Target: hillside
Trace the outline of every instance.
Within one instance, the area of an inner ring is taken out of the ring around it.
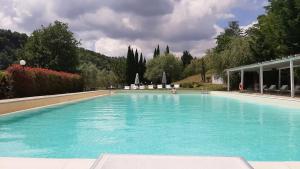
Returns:
[[[182,88],[191,89],[205,90],[214,91],[221,91],[226,89],[224,85],[214,84],[208,83],[204,83],[202,80],[200,76],[200,74],[195,74],[197,75],[193,75],[176,82],[174,83],[179,84],[180,84]],[[210,77],[210,75],[207,76]]]
[[[197,75],[193,75],[185,78],[181,80],[176,82],[177,83],[181,84],[184,83],[201,83],[202,81],[200,74],[195,74]]]

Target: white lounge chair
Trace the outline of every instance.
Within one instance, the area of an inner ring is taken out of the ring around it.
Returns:
[[[208,157],[186,156],[180,156],[144,155],[120,155],[104,154],[97,160],[93,164],[90,169],[253,169],[247,161],[242,158],[238,157]]]
[[[154,90],[154,86],[152,85],[148,85],[148,89],[152,90],[153,88]]]
[[[276,91],[279,92],[283,92],[288,91],[288,85],[282,85],[280,89]]]
[[[295,91],[298,92],[300,92],[300,85],[296,85],[295,87]]]
[[[142,85],[138,87],[140,88],[138,89],[144,90],[145,88],[146,87]]]
[[[174,88],[177,88],[175,89],[180,88],[180,84],[174,84]]]
[[[138,89],[138,86],[134,85],[136,84],[131,84],[130,88],[134,90]]]
[[[166,89],[171,89],[171,85],[166,85]]]
[[[157,89],[162,89],[163,87],[163,85],[157,85]]]
[[[275,91],[276,89],[276,85],[272,85],[268,88],[264,89],[266,91],[270,92],[271,91]]]
[[[130,90],[130,86],[125,86],[124,89],[126,90]]]

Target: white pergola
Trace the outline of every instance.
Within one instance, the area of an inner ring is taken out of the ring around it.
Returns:
[[[237,67],[228,69],[226,69],[227,75],[227,90],[230,91],[230,74],[234,72],[240,72],[241,78],[241,84],[244,85],[244,73],[245,71],[252,72],[258,72],[259,70],[259,80],[260,92],[262,95],[264,91],[263,86],[264,86],[263,81],[264,77],[263,76],[263,72],[266,71],[270,70],[275,69],[279,70],[278,77],[279,75],[278,85],[280,88],[281,84],[281,70],[284,69],[290,69],[290,87],[291,97],[295,97],[295,91],[294,72],[294,68],[296,67],[300,67],[300,55],[293,55],[295,56],[290,56],[285,58],[274,60],[259,63]]]

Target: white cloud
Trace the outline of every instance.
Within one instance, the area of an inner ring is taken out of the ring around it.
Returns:
[[[154,47],[160,44],[162,51],[168,44],[174,53],[180,54],[184,50],[190,50],[194,56],[201,56],[209,48],[214,47],[216,34],[223,30],[217,24],[220,20],[225,19],[235,18],[234,14],[230,11],[235,8],[257,8],[263,4],[260,0],[190,0],[122,0],[122,2],[117,0],[74,0],[70,1],[52,0],[43,1],[37,0],[0,0],[0,28],[12,29],[18,31],[23,31],[29,33],[38,28],[42,25],[46,25],[55,20],[60,20],[69,23],[71,29],[79,40],[81,38],[82,46],[105,54],[115,56],[126,55],[128,45],[133,46],[143,51],[144,55],[148,56],[152,56]]]
[[[114,56],[124,56],[124,53],[127,52],[128,48],[128,46],[129,42],[125,40],[119,39],[114,39],[106,37],[105,38],[101,38],[96,41],[95,44],[95,50],[98,52],[103,53]],[[135,50],[136,49],[140,52],[141,52],[141,48],[138,46],[134,45],[130,46]]]

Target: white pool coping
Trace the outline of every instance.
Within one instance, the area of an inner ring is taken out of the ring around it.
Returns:
[[[263,94],[253,94],[234,92],[229,92],[217,91],[213,91],[209,93],[212,95],[226,97],[233,99],[236,99],[241,100],[247,102],[257,103],[265,105],[270,105],[284,107],[289,108],[300,109],[300,98],[294,98],[286,96],[282,96]]]
[[[207,169],[253,169],[243,158],[237,157],[223,157],[187,156],[181,156],[159,155],[137,155],[115,154],[104,154],[96,161],[90,169],[202,169],[200,168]]]
[[[0,169],[91,169],[92,166],[96,160],[97,159],[64,159],[42,158],[27,158],[5,157],[0,157]],[[300,169],[300,162],[267,162],[253,161],[249,161],[249,164],[255,169]],[[199,167],[199,169],[203,169],[201,168]],[[182,168],[185,169],[187,168]]]

